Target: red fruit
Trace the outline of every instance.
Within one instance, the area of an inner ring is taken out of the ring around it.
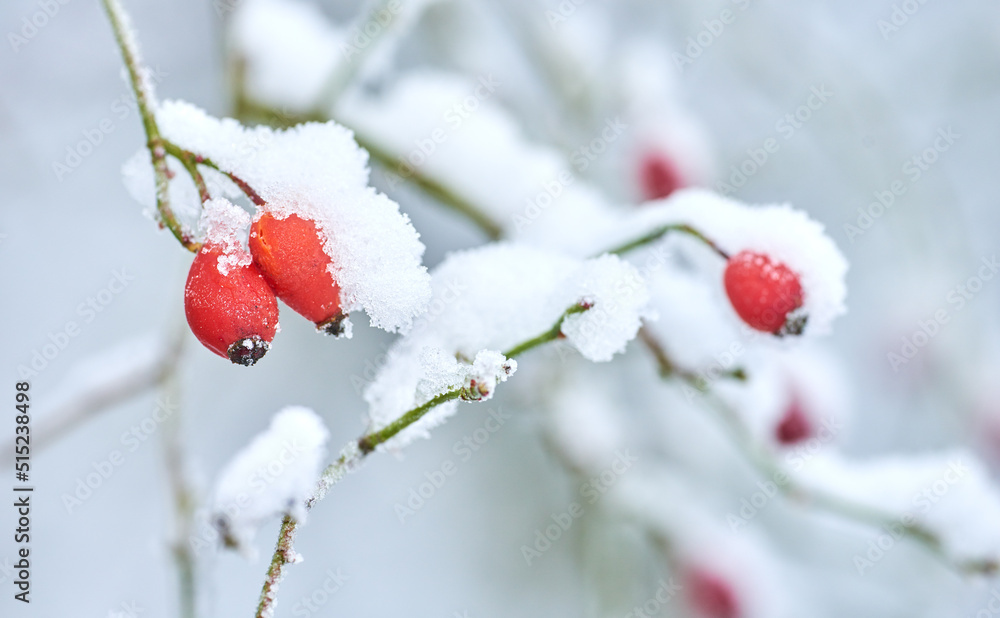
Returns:
[[[276,333],[278,322],[278,307],[276,297],[256,266],[252,263],[244,266],[230,264],[225,275],[218,270],[218,259],[226,253],[218,245],[207,245],[199,251],[191,265],[185,288],[185,313],[192,332],[207,348],[237,364],[248,366],[255,364],[267,351]]]
[[[639,168],[639,175],[640,185],[645,199],[650,200],[665,198],[685,185],[683,178],[676,166],[668,157],[658,152],[650,152],[643,156]]]
[[[798,275],[783,264],[774,262],[767,255],[745,250],[729,259],[724,273],[724,285],[731,304],[739,316],[754,329],[779,335],[801,334],[806,322],[806,316],[793,314],[803,303],[803,292]]]
[[[792,445],[808,438],[812,435],[812,425],[801,404],[798,397],[793,397],[792,401],[775,430],[775,436],[780,444],[787,445]]]
[[[741,614],[737,594],[726,580],[715,574],[705,570],[695,569],[686,574],[687,586],[690,604],[700,615],[709,618],[738,618]]]
[[[320,330],[335,335],[340,334],[345,316],[340,309],[340,289],[328,268],[332,261],[323,248],[323,240],[318,226],[311,220],[293,214],[281,219],[269,213],[265,213],[254,222],[251,228],[249,248],[263,275],[277,296],[295,311],[315,323]]]

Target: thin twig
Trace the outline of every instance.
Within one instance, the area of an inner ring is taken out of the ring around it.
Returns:
[[[402,164],[385,149],[375,144],[373,140],[354,130],[356,140],[361,147],[368,151],[370,155],[384,167],[401,178],[408,180],[437,201],[465,217],[474,224],[491,240],[499,240],[504,234],[503,227],[484,211],[440,182],[420,172],[414,166],[404,170]]]
[[[386,35],[394,26],[398,20],[398,12],[406,9],[398,9],[395,13],[388,9],[392,0],[380,0],[366,13],[362,13],[352,28],[348,28],[348,32],[356,30],[363,31],[368,23],[380,20],[379,12],[388,11],[391,16],[386,24],[381,27],[376,35],[371,37],[364,46],[353,48],[354,54],[343,61],[336,64],[322,87],[321,92],[314,107],[314,114],[325,114],[332,110],[337,101],[353,80],[363,65],[366,59],[378,48],[378,44],[384,40]]]
[[[137,44],[132,33],[130,19],[117,0],[102,0],[110,21],[117,44],[121,52],[136,99],[145,134],[154,172],[157,204],[161,225],[169,229],[178,241],[189,251],[197,252],[201,246],[177,219],[170,205],[169,194],[169,172],[166,161],[166,149],[155,118],[155,99],[141,62]]]
[[[131,366],[128,372],[112,381],[98,384],[63,404],[42,414],[34,438],[35,449],[44,449],[97,413],[141,394],[161,383],[168,374],[175,369],[182,350],[184,332],[179,329],[167,343],[161,354],[152,364]]]
[[[809,488],[792,480],[767,449],[758,443],[737,413],[724,402],[706,389],[700,388],[698,382],[678,373],[681,379],[702,391],[729,431],[739,450],[760,475],[766,478],[781,478],[785,481],[775,484],[783,494],[791,499],[814,506],[825,511],[877,528],[887,528],[898,525],[912,538],[921,544],[948,567],[962,574],[992,574],[1000,570],[1000,564],[995,560],[955,562],[946,555],[940,538],[931,530],[918,524],[902,522],[900,517],[884,512],[880,509],[857,503],[839,496]]]
[[[341,452],[340,457],[323,471],[316,490],[306,503],[307,511],[326,495],[327,491],[380,445],[384,443],[425,416],[429,411],[444,403],[460,398],[463,388],[459,387],[443,393],[401,415],[394,421],[376,431],[370,432],[347,444]],[[277,543],[263,585],[255,618],[268,618],[272,616],[276,605],[278,587],[284,576],[284,567],[296,559],[293,543],[298,523],[287,515],[282,522]],[[587,310],[591,305],[580,303],[567,309],[560,317],[552,328],[540,335],[514,346],[505,356],[512,358],[561,337],[561,327],[567,317]]]
[[[690,383],[697,385],[698,390],[705,390],[707,380],[696,372],[680,367],[669,356],[663,344],[645,324],[639,329],[638,336],[641,342],[649,349],[657,363],[660,376],[666,378],[674,376],[681,377]],[[727,378],[740,381],[745,381],[747,377],[745,370],[740,367],[719,373],[719,377]]]
[[[668,224],[660,227],[637,239],[632,240],[622,244],[614,248],[609,249],[603,253],[620,255],[631,251],[658,240],[670,232],[680,232],[691,236],[699,240],[723,258],[729,260],[729,255],[714,242],[698,230],[687,224]]]
[[[180,161],[194,182],[199,194],[200,199],[203,204],[209,201],[211,197],[205,181],[197,167],[197,163],[201,162],[201,158],[188,151],[181,148],[168,140],[161,140],[166,153],[174,157]]]
[[[398,159],[372,139],[340,119],[335,120],[352,131],[356,142],[369,153],[372,159],[392,173],[411,183],[436,201],[460,214],[482,231],[491,240],[498,240],[504,236],[503,226],[492,218],[488,213],[440,182],[428,176],[415,168],[404,169]],[[332,119],[328,112],[302,115],[289,115],[250,100],[243,92],[236,92],[236,116],[243,120],[258,120],[271,126],[285,128],[304,122],[325,122]]]
[[[186,539],[191,538],[194,525],[195,499],[189,480],[183,444],[180,386],[175,371],[171,370],[163,380],[164,397],[172,403],[175,409],[164,422],[163,441],[165,463],[170,486],[175,515],[175,526],[172,553],[177,568],[179,605],[181,618],[195,618],[197,611],[197,567],[196,560]]]

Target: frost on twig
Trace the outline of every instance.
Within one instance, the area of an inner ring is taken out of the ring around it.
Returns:
[[[473,359],[484,363],[483,350],[506,350],[507,355],[521,351],[519,344],[556,328],[552,336],[562,338],[587,359],[597,362],[609,360],[635,336],[643,317],[649,316],[646,286],[634,268],[613,255],[591,260],[579,260],[522,246],[501,244],[454,254],[433,271],[434,309],[388,351],[388,360],[364,391],[373,428],[381,428],[406,411],[456,387],[468,377],[458,372],[461,365],[456,359]],[[455,400],[443,403],[386,446],[399,447],[416,437],[427,436],[429,430],[455,412]],[[586,310],[563,316],[566,309],[584,301]],[[502,358],[491,352],[494,364]]]
[[[341,309],[346,312],[364,309],[373,325],[393,332],[406,327],[425,309],[430,294],[426,269],[421,263],[424,247],[407,216],[401,213],[397,204],[368,185],[367,153],[360,149],[349,131],[333,122],[309,123],[278,132],[267,127],[249,128],[232,119],[216,119],[188,103],[167,101],[159,109],[156,118],[171,149],[195,154],[206,167],[222,171],[256,204],[259,214],[268,212],[280,220],[294,214],[317,224],[325,252],[331,259],[331,272],[341,291]],[[135,163],[127,168],[126,183],[136,187],[141,186],[142,167]],[[220,193],[231,193],[232,186],[223,183]]]

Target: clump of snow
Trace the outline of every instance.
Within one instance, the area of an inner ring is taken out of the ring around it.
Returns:
[[[676,168],[684,185],[703,185],[711,179],[713,167],[712,155],[709,141],[703,128],[680,102],[681,93],[670,58],[670,53],[660,42],[645,38],[637,38],[624,46],[619,62],[622,69],[614,73],[619,74],[621,96],[626,103],[628,119],[635,128],[631,133],[636,160],[655,152],[662,155]]]
[[[149,151],[145,148],[138,151],[126,161],[122,168],[123,183],[131,197],[145,207],[144,214],[158,223],[160,219],[157,207],[154,175]],[[186,224],[196,223],[201,213],[202,205],[201,198],[193,181],[180,162],[171,157],[167,157],[166,162],[171,178],[168,184],[168,196],[170,207],[176,217]],[[235,199],[242,195],[238,187],[226,176],[203,166],[200,170],[211,195]]]
[[[439,0],[417,0],[367,3],[351,24],[338,24],[327,18],[314,4],[295,0],[244,0],[236,11],[230,26],[228,43],[233,55],[243,63],[246,92],[254,102],[268,105],[287,114],[311,112],[324,103],[323,98],[330,94],[329,90],[374,80],[392,68],[403,39],[427,8]]]
[[[584,302],[587,310],[567,316],[560,327],[566,342],[591,361],[606,361],[622,350],[637,332],[643,318],[648,316],[648,290],[635,268],[615,256],[583,260],[514,244],[496,244],[452,254],[432,272],[433,297],[442,301],[433,320],[423,320],[387,352],[388,359],[364,393],[372,426],[376,429],[390,423],[406,411],[431,399],[460,375],[454,364],[482,364],[494,368],[502,357],[496,351],[483,358],[482,350],[509,350],[552,329],[567,310]],[[433,411],[400,435],[394,444],[402,445],[425,432],[455,412],[455,402],[449,402]]]
[[[309,111],[318,103],[323,89],[335,70],[346,59],[341,50],[348,33],[329,22],[315,4],[294,0],[244,0],[233,16],[229,30],[229,44],[236,56],[243,62],[245,87],[254,100],[291,113],[301,113]]]
[[[221,251],[217,265],[219,272],[224,276],[228,275],[230,269],[248,266],[252,263],[252,256],[243,241],[246,236],[246,231],[250,224],[250,215],[224,198],[215,198],[206,202],[198,227],[203,232],[203,241],[206,247],[218,247]]]
[[[337,116],[396,158],[394,168],[388,171],[404,179],[419,174],[441,183],[488,214],[500,226],[514,232],[537,225],[557,203],[565,203],[567,211],[590,207],[586,204],[576,204],[598,198],[572,172],[562,154],[553,148],[529,142],[522,133],[515,118],[496,102],[497,92],[506,86],[490,73],[471,79],[439,71],[420,70],[408,73],[377,95],[358,92],[345,98],[337,110]],[[399,182],[395,177],[390,177],[390,185]]]
[[[725,591],[739,611],[735,614],[718,614],[746,618],[767,618],[799,615],[789,611],[794,604],[795,595],[787,586],[790,574],[774,548],[752,530],[733,532],[714,511],[708,510],[703,487],[698,487],[675,471],[664,471],[648,474],[642,471],[627,474],[616,483],[609,495],[612,507],[664,539],[671,565],[676,568],[686,603],[691,607],[703,610],[695,589],[693,575],[710,578]],[[697,612],[693,615],[713,615]]]
[[[303,407],[285,407],[274,416],[268,429],[259,434],[226,465],[216,483],[213,500],[213,509],[217,524],[228,542],[244,548],[252,540],[258,527],[274,517],[288,514],[298,521],[304,520],[306,513],[305,502],[316,488],[326,451],[326,444],[329,434],[323,422],[313,411]]]
[[[807,345],[784,349],[767,348],[748,352],[743,359],[747,366],[747,377],[745,381],[723,380],[714,385],[714,389],[740,416],[745,426],[759,443],[769,445],[775,449],[796,448],[797,443],[809,441],[807,445],[811,454],[817,448],[834,450],[846,437],[847,423],[849,419],[849,389],[840,368],[823,349]],[[799,426],[791,431],[780,432],[779,427],[792,413],[800,417],[792,421]],[[801,436],[793,441],[794,435]]]
[[[508,359],[500,352],[489,350],[481,350],[476,356],[471,366],[463,370],[463,382],[462,399],[470,401],[485,401],[492,397],[498,383],[503,382],[516,371],[517,363],[514,359]]]
[[[804,486],[875,509],[892,518],[886,525],[890,527],[916,525],[934,534],[941,542],[942,552],[956,561],[1000,561],[1000,494],[990,480],[989,471],[970,453],[963,450],[916,456],[889,456],[867,461],[849,461],[830,453],[812,458],[795,476]]]
[[[660,318],[647,326],[662,345],[672,361],[687,370],[699,371],[714,365],[722,365],[726,371],[746,363],[747,342],[724,309],[725,298],[701,273],[680,268],[668,261],[664,261],[647,275],[653,304]]]
[[[341,290],[341,304],[344,311],[366,310],[372,325],[391,331],[407,327],[425,308],[430,297],[429,276],[421,263],[424,247],[408,218],[393,201],[368,186],[367,154],[356,145],[350,132],[335,123],[307,123],[281,132],[265,127],[247,128],[232,119],[216,119],[188,103],[167,101],[156,115],[164,136],[181,147],[207,158],[251,187],[265,203],[260,209],[281,218],[293,214],[312,220],[320,227],[326,253],[332,258],[331,271]],[[128,184],[150,186],[134,177]]]
[[[786,204],[778,205],[750,206],[703,189],[684,189],[661,201],[650,203],[623,221],[617,228],[604,234],[606,244],[611,237],[621,242],[640,237],[664,225],[687,224],[698,230],[731,256],[745,250],[762,253],[787,266],[799,276],[804,296],[803,311],[809,317],[804,332],[814,336],[828,333],[835,318],[845,313],[847,261],[819,222],[814,221],[805,213]]]

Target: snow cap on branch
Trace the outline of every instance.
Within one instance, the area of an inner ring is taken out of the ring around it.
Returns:
[[[991,482],[988,470],[970,453],[962,449],[946,452],[916,456],[887,456],[866,461],[850,461],[831,453],[815,457],[796,475],[801,483],[810,488],[867,506],[893,518],[891,525],[902,527],[915,525],[936,536],[945,556],[958,562],[1000,564],[1000,494]],[[861,570],[864,564],[855,564]]]
[[[803,312],[808,318],[804,334],[822,335],[830,332],[833,320],[846,312],[845,300],[847,292],[845,279],[849,264],[832,239],[825,233],[823,225],[787,204],[751,206],[703,189],[683,189],[662,201],[650,203],[611,235],[622,240],[640,237],[664,225],[686,223],[701,233],[731,256],[746,250],[766,255],[773,261],[782,263],[799,276],[804,296]]]
[[[295,406],[285,408],[274,416],[267,430],[259,434],[228,463],[219,476],[214,491],[213,510],[217,523],[227,542],[245,549],[254,536],[258,527],[272,518],[288,514],[298,521],[304,520],[306,513],[305,502],[316,488],[325,455],[329,432],[320,418],[310,409]]]
[[[330,256],[333,277],[341,289],[341,309],[346,312],[364,309],[373,325],[392,332],[407,327],[425,308],[430,296],[429,277],[421,261],[424,247],[406,215],[401,213],[397,204],[368,186],[367,153],[357,146],[350,132],[334,122],[306,123],[280,132],[263,126],[249,128],[232,119],[216,119],[186,102],[167,101],[156,115],[164,136],[184,149],[206,158],[244,182],[266,203],[260,209],[281,218],[294,214],[315,222],[321,233],[324,251]]]
[[[551,330],[569,308],[585,303],[587,310],[564,317],[560,331],[566,342],[591,361],[606,361],[622,350],[637,332],[643,318],[648,316],[648,291],[635,268],[614,256],[581,260],[513,244],[498,244],[453,254],[434,270],[432,280],[434,295],[429,314],[389,350],[388,359],[364,393],[373,427],[385,426],[403,413],[432,399],[451,384],[439,376],[457,376],[453,361],[467,365],[474,358],[472,371],[477,374],[476,365],[502,366],[502,356],[495,351],[484,357],[484,350],[507,350]],[[449,402],[434,410],[391,442],[401,446],[453,414],[457,402]]]

